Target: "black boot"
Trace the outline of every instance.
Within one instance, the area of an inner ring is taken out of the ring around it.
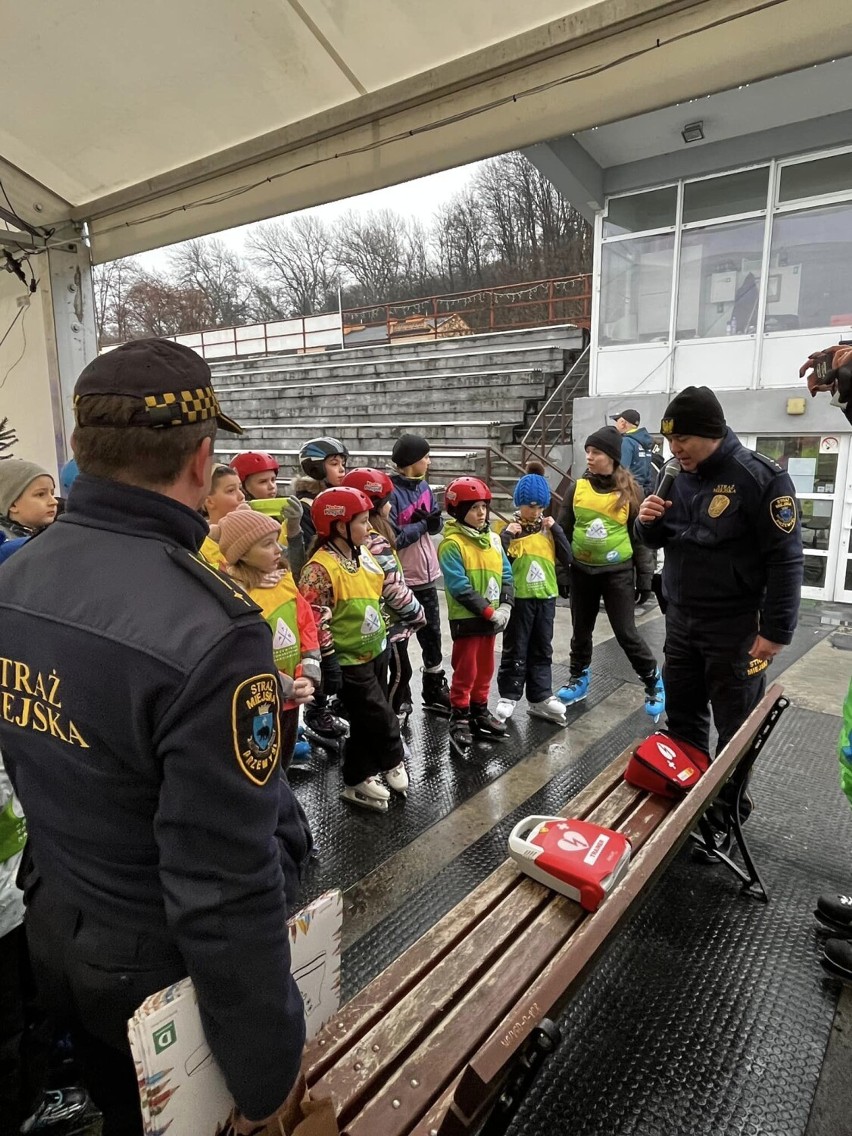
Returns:
[[[422,684],[422,693],[424,705],[426,709],[444,716],[450,716],[451,712],[449,689],[444,671],[429,671],[424,669],[422,673],[423,677]]]
[[[471,703],[470,711],[473,733],[478,737],[492,740],[505,738],[507,734],[507,725],[491,713],[486,703]]]
[[[464,755],[469,751],[473,743],[473,737],[471,733],[469,712],[468,708],[452,708],[449,729],[450,742],[453,749],[460,754]]]
[[[818,930],[831,935],[836,938],[852,940],[852,894],[825,894],[818,898],[816,911],[814,913]]]

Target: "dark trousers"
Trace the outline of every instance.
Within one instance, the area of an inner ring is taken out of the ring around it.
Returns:
[[[508,626],[504,632],[501,661],[498,673],[498,691],[501,696],[516,701],[523,695],[525,686],[529,703],[542,702],[552,695],[552,642],[556,603],[555,599],[516,599]]]
[[[394,712],[398,714],[403,704],[411,705],[412,698],[410,684],[412,669],[408,652],[408,636],[402,636],[390,640],[389,649],[389,682],[388,697]]]
[[[416,632],[417,637],[421,648],[424,668],[438,668],[442,663],[442,645],[440,611],[437,588],[434,584],[428,586],[412,588],[413,593],[420,603],[426,616],[426,624]]]
[[[51,1035],[47,1020],[35,1007],[35,995],[24,928],[22,924],[0,938],[0,1136],[18,1136],[20,1124],[32,1113],[45,1081],[50,1049]]]
[[[294,750],[298,735],[299,713],[299,707],[291,707],[286,709],[282,709],[279,716],[279,727],[281,732],[280,755],[280,770],[286,773],[292,761]]]
[[[612,570],[595,573],[584,571],[576,564],[571,567],[570,604],[573,631],[570,647],[570,674],[575,678],[590,665],[592,657],[593,635],[600,604],[602,598],[616,639],[639,677],[645,679],[656,671],[656,659],[635,625],[635,593],[633,564]]]
[[[340,697],[349,719],[350,733],[345,746],[342,770],[344,783],[348,786],[357,785],[367,778],[398,765],[404,759],[399,723],[389,701],[387,680],[388,654],[386,650],[370,662],[342,667],[343,683]]]
[[[752,613],[724,618],[693,615],[683,608],[670,603],[667,608],[664,676],[668,730],[674,735],[690,742],[709,752],[710,707],[719,736],[718,751],[723,748],[764,694],[766,668],[750,658],[748,652],[758,632],[757,613]]]
[[[455,709],[466,709],[473,703],[487,703],[495,665],[495,636],[472,635],[459,638],[454,641],[452,656],[453,674],[450,686],[450,704]]]
[[[33,970],[41,1002],[70,1033],[89,1093],[104,1115],[103,1136],[138,1136],[142,1131],[138,1085],[127,1038],[127,1021],[147,996],[186,976],[186,968],[176,948],[151,936],[120,930],[74,908],[48,893],[44,883],[38,883],[28,899],[26,928]]]

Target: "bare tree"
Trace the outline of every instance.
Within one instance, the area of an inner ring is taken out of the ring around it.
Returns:
[[[385,301],[394,298],[403,279],[406,265],[407,226],[405,220],[393,211],[385,209],[360,215],[351,211],[339,219],[335,228],[335,244],[336,258],[343,277],[350,284],[348,294],[362,304]]]
[[[210,326],[233,326],[248,323],[253,319],[253,308],[255,283],[243,258],[218,238],[201,238],[186,242],[176,248],[171,257],[171,267],[174,280],[181,288],[200,293],[205,297],[211,320]]]
[[[213,327],[213,316],[206,296],[197,289],[180,287],[151,274],[140,272],[139,278],[130,288],[127,295],[127,305],[129,338],[137,338],[145,336],[170,336]]]
[[[274,221],[258,225],[250,231],[246,242],[252,262],[265,273],[266,300],[274,296],[287,308],[279,314],[308,315],[329,310],[337,304],[338,272],[334,254],[334,239],[330,227],[314,214],[309,213],[284,221]]]
[[[101,345],[123,342],[131,337],[130,314],[128,306],[128,295],[132,286],[140,280],[141,270],[133,258],[126,258],[95,266],[93,270],[93,280],[98,338]]]

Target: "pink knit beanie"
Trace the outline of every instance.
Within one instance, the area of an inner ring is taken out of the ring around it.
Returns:
[[[249,550],[258,541],[268,534],[273,533],[278,534],[282,523],[267,515],[256,511],[244,504],[222,517],[219,523],[210,527],[210,537],[218,545],[223,556],[229,564],[236,564]]]

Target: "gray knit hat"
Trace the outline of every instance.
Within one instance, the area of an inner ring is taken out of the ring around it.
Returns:
[[[46,470],[36,463],[14,458],[0,460],[0,516],[8,516],[10,507],[14,504],[32,482],[40,476],[51,476]]]

